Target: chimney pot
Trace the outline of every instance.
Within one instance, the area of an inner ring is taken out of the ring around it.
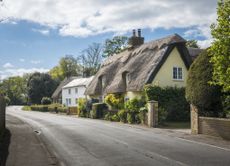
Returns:
[[[137,30],[133,29],[133,37],[137,36],[136,35],[136,31]]]
[[[138,37],[141,37],[141,29],[138,29]]]

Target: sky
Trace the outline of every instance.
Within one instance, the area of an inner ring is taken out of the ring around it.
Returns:
[[[133,29],[141,28],[143,36],[146,42],[176,33],[188,40],[193,39],[197,40],[201,48],[205,48],[209,46],[212,41],[210,30],[210,25],[216,22],[216,14],[217,0],[122,0],[22,0],[18,1],[12,0],[0,0],[0,80],[12,76],[22,75],[25,73],[29,73],[37,71],[42,72],[46,72],[53,67],[57,65],[60,58],[66,55],[72,55],[76,57],[80,55],[82,50],[86,49],[91,43],[102,43],[107,39],[117,35],[131,36]]]

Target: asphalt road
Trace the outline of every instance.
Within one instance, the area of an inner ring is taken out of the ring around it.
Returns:
[[[54,153],[60,161],[61,165],[74,166],[80,166],[84,165],[95,166],[151,166],[186,165],[205,165],[209,166],[216,165],[221,166],[223,165],[230,166],[230,150],[186,140],[168,135],[163,132],[158,132],[161,130],[150,129],[143,127],[138,127],[129,125],[125,125],[121,123],[114,123],[105,121],[72,117],[52,114],[28,111],[21,111],[19,107],[7,107],[7,114],[18,118],[31,125],[33,129],[38,131],[38,134],[45,143],[48,149]]]

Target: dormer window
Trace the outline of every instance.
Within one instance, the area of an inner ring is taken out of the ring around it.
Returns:
[[[102,76],[101,78],[102,88],[104,88],[106,83],[106,79],[105,76]]]
[[[130,73],[126,73],[126,86],[127,86],[131,79],[130,77]]]

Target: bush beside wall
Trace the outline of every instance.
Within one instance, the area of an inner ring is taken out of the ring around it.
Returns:
[[[169,121],[189,121],[190,117],[190,108],[189,104],[186,100],[185,95],[185,88],[173,87],[167,87],[163,88],[158,86],[150,85],[146,85],[145,90],[146,95],[148,100],[150,101],[153,100],[158,101],[159,106],[159,110],[162,109],[168,113],[162,113],[162,115],[166,116],[166,120]],[[162,121],[164,119],[163,117]]]

